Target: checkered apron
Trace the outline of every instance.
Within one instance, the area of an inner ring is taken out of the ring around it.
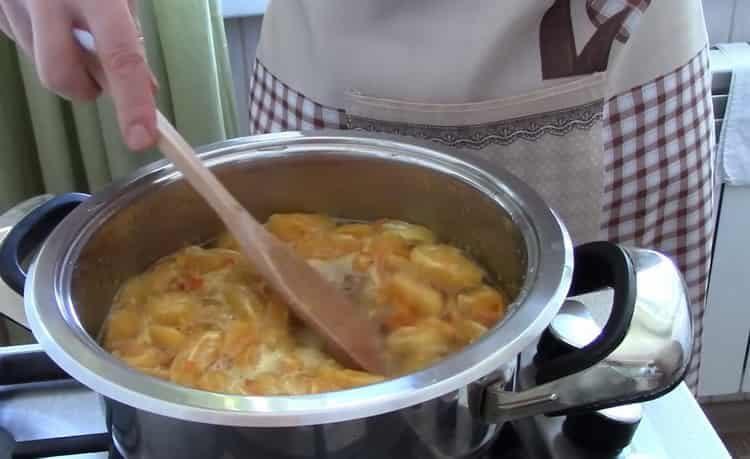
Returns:
[[[404,124],[357,116],[339,108],[324,106],[288,86],[257,61],[250,84],[250,130],[252,134],[290,130],[309,130],[322,128],[355,129],[394,133],[471,151],[490,158],[501,158],[504,166],[509,152],[519,151],[524,154],[539,148],[589,148],[596,142],[595,154],[578,164],[579,169],[594,168],[600,175],[600,180],[584,179],[598,195],[596,237],[632,246],[655,249],[670,256],[680,268],[688,285],[694,323],[694,355],[687,378],[690,387],[696,389],[701,347],[702,323],[714,225],[713,114],[710,99],[710,76],[707,50],[703,50],[677,69],[610,99],[551,113],[478,125],[453,127]],[[618,0],[588,1],[588,14],[592,21],[604,21]],[[620,0],[639,14],[648,6],[648,1]],[[559,180],[552,170],[555,164],[547,164],[549,174],[531,180]],[[626,21],[617,38],[625,41],[631,32]],[[513,172],[524,178],[525,167],[521,165]],[[555,195],[542,192],[544,199],[555,200]],[[523,156],[514,152],[513,161]],[[554,186],[573,186],[565,182]],[[534,148],[521,148],[522,143]],[[545,160],[537,158],[532,163]]]

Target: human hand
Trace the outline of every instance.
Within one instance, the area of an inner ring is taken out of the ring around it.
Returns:
[[[145,54],[132,12],[134,0],[0,0],[0,27],[35,63],[40,80],[45,87],[68,99],[75,100],[94,100],[105,87],[114,101],[120,127],[127,145],[134,150],[143,150],[154,145],[156,140],[155,102],[154,93],[156,89],[155,80],[145,60]],[[73,34],[73,28],[87,29],[96,40],[96,57],[89,54],[78,45]]]

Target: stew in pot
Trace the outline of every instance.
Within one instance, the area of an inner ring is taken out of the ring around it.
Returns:
[[[125,282],[116,297],[102,336],[104,348],[137,370],[180,384],[209,391],[251,395],[296,395],[333,391],[383,381],[384,376],[345,368],[325,352],[322,340],[291,316],[288,308],[241,256],[233,239],[226,234],[210,245],[188,247],[158,262],[146,272]],[[474,341],[505,316],[507,298],[502,289],[491,285],[486,272],[460,249],[439,242],[429,228],[400,221],[386,220],[367,223],[338,221],[318,214],[274,214],[266,224],[270,231],[289,244],[327,278],[345,290],[381,327],[384,336],[386,360],[394,376],[423,369]]]

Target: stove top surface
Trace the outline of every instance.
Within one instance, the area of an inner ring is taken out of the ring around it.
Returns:
[[[88,459],[122,459],[111,445],[105,420],[104,404],[98,395],[73,380],[63,380],[10,386],[0,388],[0,426],[5,432],[0,431],[0,459],[8,457],[58,457]],[[500,433],[497,439],[486,453],[474,459],[519,459],[529,457],[516,430],[509,423]],[[90,453],[66,455],[62,453],[77,452],[86,450],[97,450]],[[7,455],[12,447],[15,441],[15,450],[12,456]]]
[[[0,459],[7,457],[54,457],[81,451],[92,451],[88,454],[67,455],[66,458],[120,458],[112,449],[105,420],[104,404],[98,395],[71,379],[37,382],[41,379],[60,378],[59,370],[49,369],[51,362],[37,345],[0,347],[0,429],[4,429],[8,435],[0,434]],[[730,458],[728,453],[686,387],[682,385],[673,392],[657,400],[644,404],[644,416],[630,445],[618,454],[609,455],[587,452],[577,447],[562,434],[562,418],[536,417],[506,425],[490,449],[481,456],[473,459],[516,459],[521,458],[540,459],[597,458],[606,457],[635,459],[652,458]],[[14,453],[10,455],[12,439],[16,442]]]

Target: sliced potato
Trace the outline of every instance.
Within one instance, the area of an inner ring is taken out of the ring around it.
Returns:
[[[225,268],[232,258],[233,252],[220,252],[217,250],[205,249],[201,247],[192,246],[185,249],[176,257],[175,263],[183,275],[188,274],[196,275],[210,272]]]
[[[169,262],[160,262],[149,272],[147,278],[148,288],[151,295],[159,294],[171,290],[175,284],[176,280],[180,277],[181,274],[173,258],[173,260]]]
[[[109,343],[114,342],[135,337],[140,333],[142,322],[142,317],[135,311],[131,309],[121,309],[112,313],[107,324],[106,338]]]
[[[392,306],[391,310],[387,315],[383,321],[383,325],[388,331],[392,332],[399,328],[410,326],[414,326],[419,319],[419,315],[408,305],[397,305]]]
[[[217,239],[214,245],[218,248],[231,250],[238,251],[240,250],[239,245],[237,241],[231,233],[225,232]]]
[[[413,263],[421,268],[425,276],[429,278],[434,285],[442,290],[450,293],[477,286],[481,284],[484,273],[479,266],[468,258],[458,249],[448,245],[439,244],[435,245],[420,245],[411,250],[410,259]]]
[[[347,234],[331,233],[314,233],[297,241],[294,245],[295,250],[304,258],[311,259],[329,260],[339,258],[353,253],[359,251],[362,245],[361,240],[353,236]]]
[[[258,336],[255,328],[252,323],[241,321],[234,321],[227,325],[221,350],[221,354],[232,359],[237,357],[249,347],[258,343]]]
[[[415,311],[419,314],[425,316],[436,316],[441,313],[443,306],[443,296],[439,291],[427,284],[418,280],[407,274],[399,272],[389,278],[386,282],[384,286],[386,297],[386,301],[406,307]]]
[[[186,336],[174,327],[159,325],[151,325],[148,330],[149,335],[151,342],[160,348],[168,352],[175,353],[180,349],[185,342]]]
[[[335,232],[341,234],[352,236],[356,238],[361,239],[367,238],[372,236],[376,233],[376,229],[373,225],[364,223],[353,223],[349,224],[346,224],[336,227]]]
[[[372,238],[363,250],[364,254],[372,256],[377,262],[381,262],[391,255],[404,257],[408,257],[411,250],[411,244],[405,239],[399,235],[394,233],[384,233]]]
[[[433,232],[424,226],[412,224],[397,220],[387,220],[378,225],[383,233],[390,234],[395,234],[412,243],[425,243],[432,244],[435,240],[435,236]]]
[[[129,353],[121,357],[128,365],[140,369],[157,369],[164,363],[168,361],[168,357],[161,351],[153,347],[145,347],[141,353]]]
[[[129,280],[122,286],[115,299],[115,303],[123,306],[123,308],[129,308],[138,309],[148,301],[148,299],[154,292],[147,276],[139,276]]]
[[[349,388],[373,384],[383,381],[385,377],[366,372],[348,369],[341,369],[325,368],[319,371],[318,375],[321,380],[328,382],[329,385],[339,388]]]
[[[400,328],[388,336],[386,340],[386,347],[395,357],[399,368],[404,371],[414,371],[428,366],[456,349],[456,333],[452,326],[438,319],[430,318],[419,322],[414,326]]]
[[[281,378],[269,373],[264,373],[250,379],[246,379],[243,386],[243,392],[248,395],[278,395],[284,392],[283,378]]]
[[[194,342],[184,348],[175,358],[170,368],[170,379],[177,383],[195,387],[199,379],[206,370],[218,359],[223,336],[220,332],[208,331],[199,336]]]
[[[484,285],[466,293],[459,294],[457,298],[457,308],[459,312],[487,327],[491,327],[501,319],[505,314],[507,306],[507,301],[504,295],[497,290],[488,286]]]
[[[453,324],[456,330],[457,336],[460,341],[465,344],[472,343],[487,332],[487,327],[475,321],[466,319],[455,320]]]
[[[266,224],[269,231],[284,241],[290,242],[297,241],[306,237],[312,233],[333,230],[335,227],[335,222],[327,216],[315,214],[295,213],[289,213],[285,214],[276,214],[271,216]]]
[[[186,292],[169,292],[152,297],[146,305],[146,312],[151,315],[155,323],[163,325],[170,325],[175,326],[189,321],[192,313],[198,307],[194,297]]]
[[[203,390],[217,392],[225,392],[227,389],[229,378],[225,373],[217,371],[208,371],[199,378],[197,383],[197,387]]]
[[[356,271],[361,272],[366,272],[372,265],[374,261],[372,256],[360,253],[353,258],[352,262],[352,266]]]
[[[256,293],[250,287],[240,284],[233,283],[223,286],[223,297],[232,314],[236,317],[243,320],[254,320],[263,309],[262,301]]]

